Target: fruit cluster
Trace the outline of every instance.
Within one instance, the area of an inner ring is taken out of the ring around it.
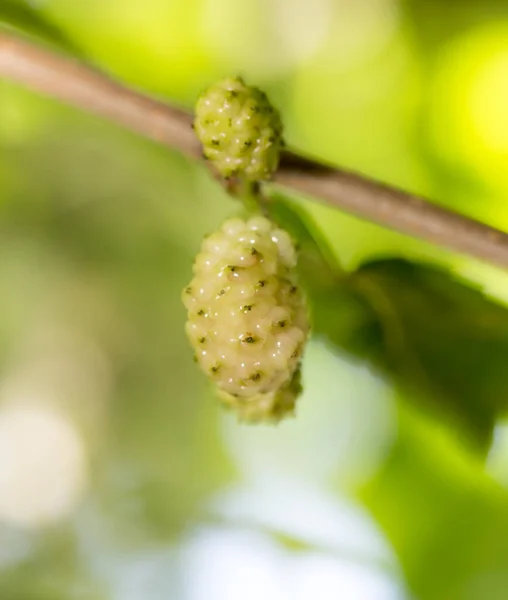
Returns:
[[[255,421],[262,420],[275,421],[292,412],[300,387],[299,367],[309,328],[308,317],[304,298],[295,280],[296,252],[288,233],[278,228],[263,217],[254,217],[249,220],[233,219],[226,221],[220,230],[205,239],[194,266],[194,278],[183,292],[183,301],[188,311],[187,334],[195,351],[196,359],[200,367],[217,385],[220,397],[225,404],[235,409],[241,419]]]

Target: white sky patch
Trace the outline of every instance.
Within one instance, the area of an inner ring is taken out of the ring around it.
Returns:
[[[366,562],[387,567],[397,571],[396,560],[384,537],[368,514],[361,508],[345,498],[318,488],[292,481],[281,476],[260,480],[251,485],[241,485],[217,497],[211,505],[212,512],[231,524],[240,524],[275,532],[292,537],[308,545],[347,557],[354,561]]]
[[[346,560],[323,555],[317,552],[293,553],[281,548],[266,534],[238,529],[227,530],[209,527],[198,530],[189,540],[183,555],[185,590],[184,596],[185,600],[265,600],[307,600],[314,598],[325,600],[398,600],[406,597],[392,578],[386,573],[350,563]]]

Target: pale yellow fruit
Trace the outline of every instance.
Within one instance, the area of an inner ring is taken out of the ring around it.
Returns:
[[[227,220],[220,230],[205,239],[194,266],[194,278],[183,293],[183,301],[188,311],[187,334],[194,349],[198,365],[215,383],[225,404],[236,409],[241,418],[249,420],[277,420],[292,411],[300,386],[297,374],[309,328],[308,316],[304,297],[295,280],[296,252],[289,235],[261,216],[245,221],[238,219]]]

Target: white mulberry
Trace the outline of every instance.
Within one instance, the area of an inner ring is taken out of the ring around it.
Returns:
[[[189,315],[186,329],[200,367],[216,383],[222,402],[235,409],[242,420],[278,420],[292,411],[300,388],[299,367],[309,328],[307,310],[303,295],[295,282],[296,251],[288,234],[263,217],[254,217],[247,221],[236,219],[226,221],[220,230],[205,239],[194,266],[194,278],[181,294]]]
[[[196,104],[194,127],[196,135],[202,144],[205,157],[213,162],[219,173],[226,178],[240,174],[250,180],[268,180],[277,168],[282,140],[282,125],[278,111],[272,106],[264,93],[259,89],[245,84],[241,78],[228,78],[213,85],[201,95]]]

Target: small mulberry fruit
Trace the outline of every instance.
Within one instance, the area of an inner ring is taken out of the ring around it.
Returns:
[[[240,219],[232,219],[225,222],[220,230],[205,239],[194,266],[194,278],[182,295],[188,314],[186,331],[194,350],[198,364],[217,386],[221,400],[236,411],[240,419],[252,421],[277,421],[291,413],[300,390],[299,368],[309,328],[308,316],[304,298],[294,279],[296,260],[295,248],[287,232],[276,227],[264,217],[254,217],[246,222]]]
[[[236,175],[243,176],[249,180],[262,180],[269,179],[278,166],[280,150],[282,143],[282,125],[278,111],[272,106],[263,92],[257,88],[246,85],[241,78],[228,78],[212,86],[201,95],[196,105],[194,127],[196,135],[202,144],[205,157],[212,161],[219,173],[226,178]]]

